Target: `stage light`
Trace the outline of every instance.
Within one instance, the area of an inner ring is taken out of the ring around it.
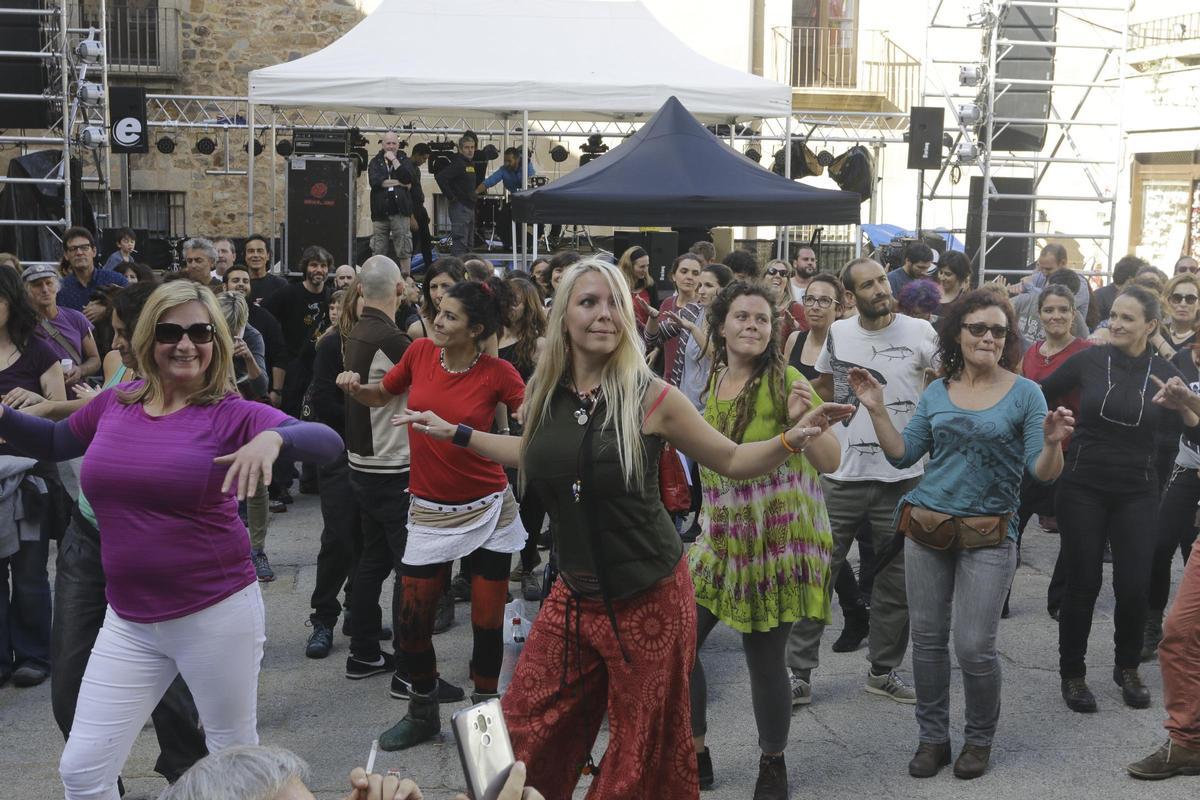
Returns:
[[[587,164],[609,150],[608,145],[604,144],[602,140],[602,135],[597,132],[588,136],[587,143],[580,147],[584,154],[580,156],[580,166]]]
[[[957,111],[960,122],[964,125],[977,125],[983,120],[983,110],[978,104],[972,103],[958,105]]]
[[[762,154],[758,149],[751,147],[745,151],[745,156],[756,163],[761,162]]]
[[[958,144],[955,153],[958,164],[970,164],[978,161],[979,155],[979,151],[978,147],[975,143],[967,141],[963,141]]]
[[[100,84],[88,81],[82,81],[78,83],[76,88],[77,98],[82,102],[89,105],[96,105],[102,102],[104,98],[104,92],[103,88]]]
[[[559,143],[551,148],[549,152],[551,159],[554,163],[563,163],[569,158],[569,150]]]
[[[258,156],[262,154],[264,147],[261,141],[255,140],[254,143],[254,156]],[[243,145],[243,151],[248,153],[249,149],[249,142]]]
[[[216,142],[212,139],[206,136],[199,139],[195,144],[195,151],[206,156],[211,155],[216,151]]]
[[[81,143],[86,147],[93,148],[99,147],[107,143],[107,132],[104,128],[97,126],[87,126],[82,130],[80,138]]]
[[[818,157],[808,148],[804,138],[792,138],[791,146],[790,175],[785,176],[794,180],[802,177],[819,175],[824,172],[824,166],[818,162]],[[774,153],[772,171],[776,174],[784,176],[785,152],[783,147]]]
[[[823,150],[818,153],[816,158],[819,165],[827,168],[834,163],[835,157],[828,150]]]
[[[176,147],[175,141],[169,137],[163,136],[156,141],[156,149],[163,154],[170,154],[174,152]]]
[[[984,81],[984,66],[976,64],[961,66],[959,72],[959,81],[961,86],[977,86]]]
[[[874,186],[874,164],[869,150],[861,145],[855,145],[846,152],[835,158],[828,168],[828,172],[841,189],[858,193],[860,197],[860,202],[865,202],[872,197]]]
[[[294,146],[292,141],[287,139],[281,139],[276,142],[275,150],[278,155],[286,158],[292,155],[294,151]]]
[[[75,53],[81,60],[88,64],[93,64],[97,63],[102,59],[104,52],[104,48],[100,41],[90,38],[81,40],[76,46]]]

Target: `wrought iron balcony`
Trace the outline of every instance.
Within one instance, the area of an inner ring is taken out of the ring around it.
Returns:
[[[1152,72],[1177,66],[1200,66],[1200,12],[1190,13],[1130,24],[1128,34],[1128,49],[1127,60],[1137,71]]]
[[[860,30],[848,24],[841,27],[778,27],[774,29],[775,78],[796,88],[797,100],[808,106],[821,103],[824,97],[830,108],[845,109],[847,105],[862,106],[862,110],[907,111],[917,99],[920,62],[897,44],[882,30]]]

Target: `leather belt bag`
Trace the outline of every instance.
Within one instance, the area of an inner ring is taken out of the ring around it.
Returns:
[[[1008,525],[1011,514],[959,517],[905,503],[902,508],[898,528],[906,537],[935,550],[950,551],[998,546],[1003,543],[1007,535]]]

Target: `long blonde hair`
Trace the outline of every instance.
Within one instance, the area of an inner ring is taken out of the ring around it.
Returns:
[[[565,330],[565,317],[572,301],[576,282],[585,274],[598,273],[603,277],[615,301],[619,338],[617,346],[602,370],[601,384],[606,406],[602,426],[614,425],[616,432],[619,460],[628,487],[634,487],[644,478],[644,449],[641,436],[644,393],[654,376],[645,362],[643,344],[638,335],[630,290],[620,270],[607,262],[594,257],[574,263],[563,275],[556,296],[559,300],[552,306],[547,324],[545,348],[527,387],[525,403],[526,408],[522,447],[524,452],[532,438],[550,419],[552,401],[557,388],[571,373],[570,343]]]
[[[178,280],[158,286],[149,297],[138,319],[131,343],[144,383],[138,388],[120,394],[120,402],[127,404],[144,403],[164,398],[163,383],[154,357],[155,339],[155,327],[167,311],[190,302],[199,302],[205,309],[214,330],[212,359],[204,374],[204,385],[185,400],[188,405],[210,405],[220,401],[230,394],[237,394],[232,360],[233,342],[224,314],[211,290],[187,280]]]

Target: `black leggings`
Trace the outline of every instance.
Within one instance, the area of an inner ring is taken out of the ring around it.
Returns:
[[[1197,534],[1195,523],[1197,507],[1200,502],[1200,474],[1197,470],[1175,467],[1171,473],[1164,492],[1159,510],[1157,537],[1150,576],[1148,605],[1151,613],[1161,615],[1167,607],[1171,586],[1171,569],[1176,548],[1181,551],[1185,564]]]
[[[1154,553],[1158,499],[1157,482],[1149,482],[1143,487],[1129,487],[1123,492],[1112,486],[1092,486],[1063,477],[1058,484],[1056,506],[1062,549],[1061,556],[1066,576],[1066,590],[1059,618],[1060,675],[1064,678],[1084,677],[1086,673],[1085,659],[1095,603],[1102,585],[1104,543],[1110,541],[1113,553],[1113,579],[1116,604],[1114,619],[1115,664],[1123,668],[1136,668],[1140,663],[1151,561]]]

